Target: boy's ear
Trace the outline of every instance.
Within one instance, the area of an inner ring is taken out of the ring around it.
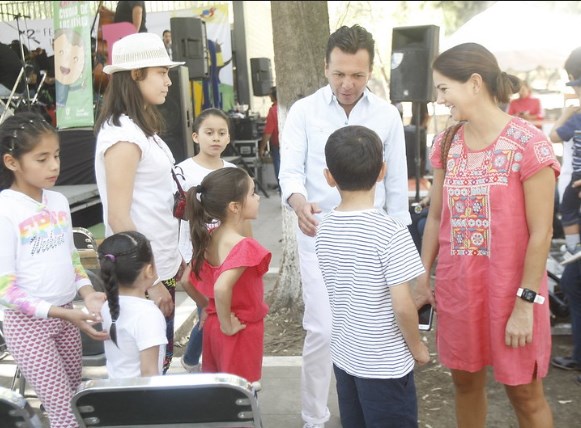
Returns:
[[[381,182],[385,177],[387,170],[386,163],[385,161],[382,163],[382,167],[377,178],[376,182]]]
[[[326,167],[324,170],[324,176],[327,182],[330,187],[336,187],[337,185],[337,184],[334,178],[330,172]]]

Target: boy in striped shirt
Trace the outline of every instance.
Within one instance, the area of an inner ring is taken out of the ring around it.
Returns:
[[[345,126],[329,136],[325,149],[327,167],[323,172],[329,185],[338,188],[341,198],[340,204],[323,218],[316,235],[316,254],[328,292],[332,313],[331,351],[342,424],[343,428],[375,426],[417,427],[417,399],[413,373],[415,363],[422,365],[429,361],[428,349],[421,339],[418,324],[418,315],[408,282],[425,271],[407,227],[374,206],[376,182],[382,180],[386,172],[380,139],[375,132],[363,126]]]

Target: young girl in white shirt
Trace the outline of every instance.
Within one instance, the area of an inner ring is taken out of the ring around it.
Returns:
[[[0,305],[5,306],[3,331],[8,349],[29,385],[33,388],[48,414],[51,427],[73,427],[78,426],[71,408],[71,399],[81,381],[82,367],[82,346],[80,329],[93,339],[104,340],[108,337],[106,332],[99,332],[90,324],[101,321],[99,313],[106,297],[103,293],[95,292],[81,262],[74,244],[70,211],[67,199],[61,193],[45,190],[54,186],[60,171],[60,146],[57,131],[38,114],[18,113],[0,124],[0,236],[2,240],[0,247]],[[73,301],[77,293],[83,298],[88,311],[73,308]]]
[[[106,290],[108,307],[104,306],[101,311],[104,329],[110,332],[110,340],[105,341],[105,352],[107,359],[107,369],[110,378],[132,378],[142,376],[161,375],[166,343],[166,322],[160,309],[146,297],[146,291],[160,281],[156,271],[151,245],[144,235],[136,231],[128,231],[112,235],[104,240],[99,247],[98,251],[101,270],[100,274]]]

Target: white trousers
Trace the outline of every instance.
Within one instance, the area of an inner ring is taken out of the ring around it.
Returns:
[[[331,311],[327,292],[318,263],[315,251],[315,238],[304,235],[297,227],[297,239],[304,306],[303,327],[306,331],[302,357],[301,397],[302,405],[302,417],[305,422],[313,424],[323,424],[331,418],[327,405],[332,373],[332,366],[330,350],[331,324]]]

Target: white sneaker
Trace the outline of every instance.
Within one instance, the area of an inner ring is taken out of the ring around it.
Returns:
[[[305,423],[303,427],[304,428],[324,428],[324,424],[317,424]]]
[[[181,362],[182,367],[189,373],[199,373],[201,370],[200,364],[199,363],[194,365],[187,364],[182,357],[180,360]]]
[[[574,253],[572,253],[568,251],[563,255],[563,261],[559,264],[563,265],[567,265],[571,263],[575,262],[581,259],[581,246],[578,245]]]

